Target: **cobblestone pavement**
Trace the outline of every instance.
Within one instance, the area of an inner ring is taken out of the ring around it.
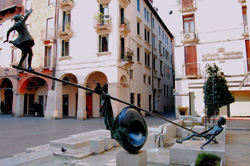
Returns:
[[[16,118],[9,115],[0,115],[0,159],[6,158],[18,153],[24,152],[26,148],[28,148],[46,144],[50,141],[59,139],[67,137],[70,135],[86,132],[99,129],[105,129],[104,120],[103,118],[91,118],[86,120],[66,119],[51,120],[47,120],[42,117],[24,117]],[[166,123],[166,121],[152,117],[147,115],[145,118],[148,126],[154,126]],[[174,119],[174,113],[164,114],[162,115],[170,119]]]

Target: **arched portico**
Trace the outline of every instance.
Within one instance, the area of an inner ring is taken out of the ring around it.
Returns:
[[[37,111],[37,116],[42,116],[44,115],[47,102],[48,84],[43,78],[37,77],[26,77],[28,78],[22,77],[21,81],[19,81],[18,86],[17,94],[16,99],[16,109],[15,116],[32,115],[34,115],[35,112],[34,107],[34,103],[36,102],[40,105],[41,111],[40,109],[38,113]]]
[[[88,115],[86,116],[93,117],[98,117],[100,116],[99,111],[103,103],[103,101],[101,101],[101,99],[99,95],[91,93],[87,91],[85,92],[86,99],[83,100],[86,102],[86,110]],[[93,90],[96,88],[96,83],[100,83],[100,84],[102,87],[108,83],[108,81],[107,76],[103,73],[99,71],[96,71],[91,73],[86,77],[85,86],[88,87]]]
[[[1,113],[4,114],[13,114],[13,85],[10,79],[6,78],[0,80],[0,93],[1,109]]]

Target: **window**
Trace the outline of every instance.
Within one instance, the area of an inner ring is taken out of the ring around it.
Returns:
[[[46,32],[46,37],[44,38],[49,39],[53,39],[54,33],[54,18],[49,18],[47,19]]]
[[[133,70],[130,70],[130,79],[133,79]]]
[[[146,83],[146,75],[143,75],[143,83],[147,84]]]
[[[144,9],[144,16],[146,20],[147,18],[147,12],[145,7]]]
[[[164,31],[162,29],[162,39],[164,42]]]
[[[66,13],[64,10],[63,15],[63,29],[62,30],[64,31],[70,29],[71,23],[71,13],[67,11]]]
[[[140,0],[137,0],[137,11],[140,12]]]
[[[184,29],[184,33],[194,33],[195,28],[194,21],[194,16],[192,15],[188,15],[190,16],[183,16],[183,21]]]
[[[247,20],[247,7],[246,6],[242,6],[242,7],[243,21],[244,27],[248,25]]]
[[[186,75],[197,75],[197,61],[196,46],[189,46],[184,48],[185,60],[185,65]]]
[[[99,35],[99,52],[108,52],[108,35],[107,34],[105,35]]]
[[[152,66],[153,64],[153,68],[155,71],[156,67],[155,69],[156,64],[155,66],[156,60],[155,56],[153,59],[153,60],[152,64],[153,62]]]
[[[164,62],[160,61],[160,74],[164,75],[163,74],[163,63]]]
[[[155,36],[153,36],[152,39],[153,48],[155,48]]]
[[[158,90],[161,90],[161,80],[162,79],[158,78]]]
[[[151,67],[150,66],[150,54],[146,52],[145,53],[145,66]]]
[[[69,55],[69,41],[67,40],[62,40],[62,57],[70,56]]]
[[[152,26],[154,30],[154,25],[155,27],[154,22],[154,18],[152,18]]]
[[[166,58],[168,61],[169,57],[169,53],[167,49],[166,51]]]
[[[141,107],[141,94],[137,94],[137,106],[140,107]]]
[[[169,86],[167,84],[167,98],[169,98]]]
[[[147,10],[147,22],[149,22],[149,12]]]
[[[19,57],[19,52],[17,48],[13,48],[12,51],[12,56],[11,63],[14,64],[18,63]]]
[[[189,9],[193,8],[193,0],[182,0],[182,9],[184,10],[185,9]]]
[[[137,21],[137,34],[140,35],[140,22]]]
[[[25,13],[29,12],[31,8],[31,0],[26,0],[25,3]]]
[[[131,93],[130,96],[130,102],[131,104],[135,104],[134,101],[135,94],[133,93]]]
[[[163,46],[163,58],[165,55],[165,48]]]
[[[161,48],[161,41],[159,41],[159,52],[162,57]]]
[[[45,46],[45,50],[44,61],[44,67],[50,67],[51,65],[52,50],[52,47],[50,46]]]
[[[161,29],[159,25],[159,36],[161,36]]]
[[[141,48],[137,47],[137,61],[140,62],[140,49]]]
[[[148,84],[151,85],[151,78],[152,77],[148,76]]]
[[[145,27],[144,31],[145,41],[149,43],[150,43],[150,33]]]
[[[166,68],[166,75],[169,80],[170,78],[170,70],[167,66]]]
[[[166,97],[166,84],[164,84],[164,97]]]
[[[151,111],[152,105],[152,99],[150,98],[152,98],[150,94],[149,96],[149,111]]]
[[[54,5],[55,4],[55,0],[48,0],[48,6]]]

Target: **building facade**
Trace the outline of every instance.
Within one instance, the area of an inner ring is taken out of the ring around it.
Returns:
[[[173,50],[172,48],[173,36],[161,19],[150,1],[146,0],[139,0],[135,1],[125,0],[97,0],[88,2],[86,8],[86,2],[79,0],[50,0],[46,1],[40,0],[27,0],[22,2],[22,10],[23,14],[31,8],[35,10],[27,21],[30,32],[35,40],[35,45],[33,49],[34,54],[32,63],[32,67],[38,71],[71,82],[93,89],[96,87],[96,83],[100,83],[103,86],[108,83],[108,93],[112,96],[148,110],[166,111],[174,108],[173,89]],[[1,58],[6,61],[3,65],[1,60],[2,84],[0,81],[2,101],[6,98],[5,92],[8,88],[3,84],[5,80],[12,82],[12,87],[7,87],[12,90],[13,94],[12,104],[17,107],[11,110],[15,116],[21,116],[32,113],[34,101],[38,101],[42,104],[43,112],[45,118],[63,118],[64,116],[75,117],[78,119],[85,119],[88,117],[99,117],[99,110],[103,103],[99,96],[71,86],[18,71],[10,68],[9,64],[17,63],[12,60],[5,58],[15,53],[12,49],[11,44],[2,44],[1,46]],[[112,102],[114,113],[114,117],[126,106],[116,102]],[[11,25],[11,19],[13,15],[1,23],[4,28],[3,33],[5,35],[8,29]],[[20,53],[17,49],[16,58],[19,62]],[[3,73],[5,69],[9,70],[8,74]]]
[[[250,116],[250,110],[246,108],[250,105],[250,90],[249,83],[241,88],[239,86],[242,81],[250,70],[249,65],[249,59],[250,55],[249,48],[249,33],[248,28],[249,12],[249,5],[243,0],[224,0],[218,1],[212,0],[208,1],[186,0],[181,0],[177,1],[173,1],[172,7],[173,13],[171,16],[177,21],[173,22],[175,28],[172,31],[175,38],[175,82],[176,114],[178,114],[177,106],[185,106],[189,107],[188,115],[198,115],[203,116],[205,111],[204,96],[203,87],[207,77],[206,71],[207,67],[215,64],[220,68],[220,72],[223,73],[227,81],[230,91],[235,98],[235,102],[227,106],[220,108],[220,114],[224,116],[242,117],[246,117]]]

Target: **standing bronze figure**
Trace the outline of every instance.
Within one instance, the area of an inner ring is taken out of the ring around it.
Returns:
[[[22,56],[18,66],[22,67],[22,64],[25,59],[26,59],[27,55],[28,54],[29,54],[28,59],[28,70],[33,70],[31,66],[33,54],[32,47],[33,47],[35,43],[33,39],[28,31],[27,27],[25,23],[25,22],[28,18],[32,12],[33,10],[31,9],[23,18],[23,16],[19,14],[15,15],[13,19],[12,20],[14,19],[15,23],[7,32],[7,36],[5,42],[4,40],[4,44],[6,42],[12,43],[15,47],[19,48],[22,52]],[[18,33],[18,37],[13,41],[9,41],[9,36],[12,31],[14,31],[15,29]]]

